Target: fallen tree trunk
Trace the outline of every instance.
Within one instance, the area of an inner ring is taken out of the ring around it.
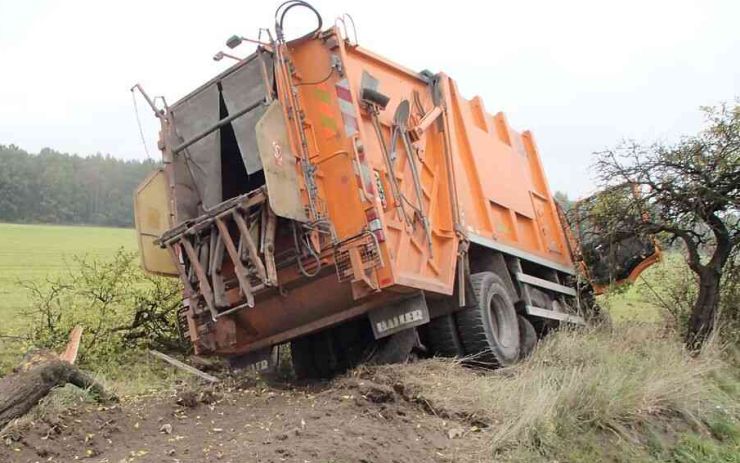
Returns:
[[[103,387],[90,376],[73,365],[76,358],[82,332],[82,327],[75,327],[71,333],[69,342],[64,352],[60,355],[44,350],[37,350],[27,353],[20,365],[10,374],[0,379],[0,431],[13,419],[23,416],[54,388],[69,383],[83,389],[87,389],[98,399],[104,401],[116,400],[115,396],[106,392]]]
[[[21,369],[0,379],[0,430],[13,419],[23,416],[54,388],[69,383],[81,388],[88,389],[101,400],[114,400],[115,397],[107,393],[100,384],[91,377],[71,364],[57,358],[53,358],[33,365],[27,369]]]
[[[33,365],[27,369],[21,369],[0,379],[0,430],[13,419],[23,416],[54,388],[69,383],[92,392],[98,399],[106,401],[115,399],[115,397],[107,393],[102,386],[91,377],[71,364],[57,358],[52,358]]]

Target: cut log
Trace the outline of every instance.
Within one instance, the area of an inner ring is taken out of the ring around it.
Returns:
[[[55,387],[69,383],[81,388],[90,390],[99,400],[107,401],[115,400],[115,397],[107,393],[100,384],[90,376],[69,363],[58,358],[52,357],[38,363],[33,363],[29,368],[19,368],[14,372],[0,379],[0,430],[12,420],[22,416],[32,408]]]
[[[70,334],[70,339],[64,352],[58,356],[60,359],[67,362],[67,363],[74,364],[76,360],[81,341],[81,338],[83,330],[82,326],[77,325],[73,329]]]
[[[63,353],[59,354],[46,350],[33,350],[27,353],[14,372],[0,379],[0,431],[4,428],[9,422],[24,415],[54,388],[69,383],[81,388],[89,390],[98,400],[105,401],[117,400],[116,397],[106,392],[103,387],[90,376],[73,365],[76,359],[82,334],[82,327],[76,326],[70,334],[70,339]]]

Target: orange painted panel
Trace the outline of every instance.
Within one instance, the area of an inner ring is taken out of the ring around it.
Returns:
[[[479,96],[469,100],[461,97],[454,81],[443,74],[436,75],[438,96],[434,96],[430,80],[358,47],[350,46],[329,31],[322,39],[310,40],[291,46],[290,53],[308,140],[311,159],[316,166],[320,198],[341,240],[368,230],[372,216],[379,219],[385,240],[380,243],[385,266],[376,275],[381,287],[400,285],[449,294],[453,291],[458,246],[465,235],[472,233],[519,249],[562,265],[571,265],[571,259],[532,135],[511,129],[503,113],[489,114]],[[410,153],[399,137],[394,137],[394,114],[405,99],[411,107],[407,128],[413,128],[436,109],[441,115],[415,134]],[[387,107],[378,109],[379,137],[367,106],[360,100],[363,80],[376,82],[376,91],[388,97]],[[392,157],[393,178],[384,155],[383,143]],[[412,164],[416,166],[420,185],[417,199]],[[401,197],[397,205],[393,192],[394,180]],[[422,211],[429,223],[429,237],[422,221]]]

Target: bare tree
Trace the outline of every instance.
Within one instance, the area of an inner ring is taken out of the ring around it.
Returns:
[[[654,234],[670,242],[681,241],[685,246],[687,263],[698,279],[699,288],[686,331],[686,344],[693,349],[700,347],[714,330],[720,295],[720,283],[726,263],[740,242],[740,103],[703,108],[706,115],[706,127],[697,135],[685,138],[671,146],[659,143],[646,146],[636,143],[624,143],[616,148],[598,153],[595,168],[602,185],[608,189],[601,206],[594,208],[593,219],[598,229],[615,239],[632,234]],[[631,185],[635,194],[608,195],[609,191],[626,191],[614,185]]]

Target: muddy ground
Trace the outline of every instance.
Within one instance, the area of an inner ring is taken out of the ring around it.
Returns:
[[[337,462],[469,462],[489,460],[486,450],[487,431],[485,425],[448,411],[436,410],[430,403],[403,384],[372,376],[372,370],[339,378],[329,383],[298,384],[278,381],[257,381],[252,378],[233,379],[218,387],[185,387],[160,396],[104,406],[91,403],[80,405],[34,421],[26,420],[9,427],[0,448],[0,462],[64,462],[81,461],[114,463],[135,462]]]

